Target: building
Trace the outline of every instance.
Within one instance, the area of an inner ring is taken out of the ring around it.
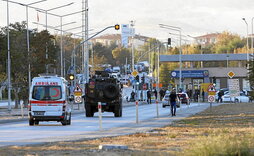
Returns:
[[[93,44],[98,43],[100,43],[105,46],[109,46],[114,43],[119,46],[122,46],[121,39],[121,34],[105,34],[107,35],[103,35],[98,37],[93,38],[91,41]],[[139,35],[135,35],[134,37],[133,44],[134,42],[134,47],[137,49],[145,44],[145,42],[150,38],[148,37]],[[128,37],[128,44],[130,48],[132,41],[132,37]]]
[[[217,39],[220,34],[221,33],[210,33],[212,34],[201,35],[203,36],[194,37],[198,45],[199,43],[201,46],[205,46],[211,44],[213,44],[217,42]]]
[[[207,62],[232,61],[238,62],[238,67],[220,67],[198,68],[192,68],[194,67],[186,68],[181,68],[182,89],[186,91],[188,89],[195,90],[199,90],[202,83],[215,83],[216,90],[223,88],[229,88],[228,80],[231,79],[228,75],[229,71],[234,73],[233,79],[239,79],[239,90],[245,90],[249,91],[250,89],[249,81],[247,79],[248,75],[248,71],[245,65],[247,57],[247,54],[194,54],[192,55],[181,55],[181,59],[183,63],[186,62],[199,62],[203,61]],[[179,62],[180,55],[160,55],[160,62]],[[179,88],[180,72],[180,68],[170,71],[169,76],[174,79],[177,86],[175,87]]]
[[[105,34],[107,35],[103,35],[98,37],[93,38],[91,41],[93,44],[98,43],[100,43],[104,46],[110,46],[110,45],[115,43],[117,45],[121,45],[121,35],[119,34]]]

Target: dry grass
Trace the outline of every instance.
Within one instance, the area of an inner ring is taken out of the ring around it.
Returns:
[[[159,128],[147,133],[140,133],[122,136],[72,142],[61,142],[44,145],[38,145],[21,147],[15,146],[4,148],[0,148],[1,155],[115,155],[184,155],[254,155],[254,104],[245,104],[242,103],[238,104],[230,104],[213,107],[212,111],[208,110],[197,114],[184,120],[178,121],[169,126],[163,128]],[[132,150],[122,151],[110,151],[106,152],[97,150],[99,144],[117,144],[126,145]]]

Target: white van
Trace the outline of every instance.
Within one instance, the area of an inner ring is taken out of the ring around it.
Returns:
[[[40,121],[57,121],[62,123],[62,125],[70,125],[71,123],[71,108],[69,104],[68,103],[68,96],[69,90],[68,92],[67,82],[64,78],[55,76],[43,75],[39,76],[41,77],[37,77],[33,78],[32,83],[30,90],[29,97],[29,107],[28,105],[29,113],[29,126],[38,125]]]

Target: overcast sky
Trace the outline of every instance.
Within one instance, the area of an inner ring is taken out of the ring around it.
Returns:
[[[182,34],[196,36],[205,34],[225,31],[229,31],[233,33],[236,33],[242,36],[246,35],[246,25],[242,19],[244,16],[249,24],[249,31],[251,34],[251,18],[254,17],[254,0],[89,0],[89,29],[94,29],[94,31],[98,31],[109,25],[113,25],[117,23],[122,24],[127,24],[133,19],[135,22],[136,33],[146,36],[153,37],[166,41],[166,38],[170,37],[169,30],[163,29],[158,26],[159,23],[180,27],[182,28]],[[57,14],[62,15],[82,10],[82,0],[46,0],[48,1],[32,6],[44,9],[49,9],[69,3],[74,1],[74,5],[52,11],[50,12]],[[10,23],[19,22],[25,20],[25,7],[10,3]],[[63,18],[63,23],[68,23],[74,21],[78,23],[63,27],[66,29],[76,27],[81,25],[81,13],[79,14]],[[6,3],[1,0],[0,3],[0,26],[6,26]],[[37,21],[36,17],[37,12],[33,9],[29,9],[29,23],[31,28],[37,28],[37,25],[31,23]],[[54,26],[58,26],[60,19],[49,15],[48,18],[48,25]],[[40,23],[45,24],[45,14],[39,13]],[[37,0],[12,0],[14,1],[27,4]],[[104,33],[118,33],[114,30],[108,30]],[[71,31],[75,33],[81,31],[81,28]],[[38,27],[40,30],[44,27],[40,26]],[[178,33],[176,32],[170,31],[173,33]]]

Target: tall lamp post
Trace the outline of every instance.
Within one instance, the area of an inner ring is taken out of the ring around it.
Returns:
[[[132,44],[132,48],[131,46],[132,50],[131,48],[132,56],[132,73],[134,70],[134,56],[135,58],[134,53],[134,37],[135,33],[134,32],[134,28],[135,22],[133,21],[129,21],[131,22],[130,27],[131,25],[131,30]]]
[[[64,5],[49,9],[46,10],[42,9],[37,9],[37,11],[42,12],[46,13],[45,14],[45,19],[46,29],[47,31],[47,25],[48,27],[47,20],[47,16],[48,14],[53,15],[60,17],[61,28],[62,31],[62,18],[63,17],[65,16],[54,15],[56,14],[49,13],[47,12],[54,10],[69,6],[75,3],[73,3],[73,2],[65,5]],[[61,42],[60,44],[61,49],[60,56],[61,60],[60,58],[61,61],[60,62],[61,66],[60,64],[61,68],[61,76],[63,76],[63,50],[62,46],[63,48],[62,39],[62,32],[61,30],[61,40],[60,38]],[[46,61],[48,58],[48,49],[46,46]],[[46,64],[46,73],[48,73],[48,67]]]
[[[246,47],[247,53],[247,67],[248,65],[247,69],[249,66],[248,67],[249,55],[249,48],[248,35],[249,37],[248,28],[248,24],[245,18],[242,18],[242,19],[245,23],[246,24],[247,36],[247,49]]]
[[[8,59],[7,57],[8,61],[8,75],[7,73],[8,77],[8,111],[11,111],[11,73],[10,75],[11,70],[11,66],[10,53],[10,43],[9,28],[9,2],[8,0],[6,1],[7,3],[7,43]]]
[[[48,0],[39,0],[41,1],[32,2],[34,3],[25,4],[17,2],[12,1],[8,1],[15,4],[20,4],[18,5],[25,6],[26,8],[26,16],[27,32],[27,45],[28,59],[30,59],[30,44],[29,31],[29,27],[28,14],[29,14],[28,10],[29,6],[39,3],[46,1]],[[31,82],[31,67],[30,60],[27,62],[29,62],[28,65],[28,76],[29,90],[30,92]],[[5,1],[7,0],[3,0]]]
[[[172,26],[163,24],[159,24],[160,27],[162,28],[171,30],[179,32],[179,52],[180,50],[179,59],[179,64],[180,62],[179,69],[180,67],[179,72],[179,82],[180,80],[179,84],[179,88],[183,89],[182,88],[182,46],[181,48],[182,42],[181,44],[182,38],[182,29],[179,27]]]
[[[252,59],[252,61],[254,57],[253,56],[254,52],[253,47],[253,22],[254,18],[253,16],[251,22],[252,26],[251,24],[252,29],[250,30],[252,30],[251,34],[252,32],[251,37],[251,47]]]

